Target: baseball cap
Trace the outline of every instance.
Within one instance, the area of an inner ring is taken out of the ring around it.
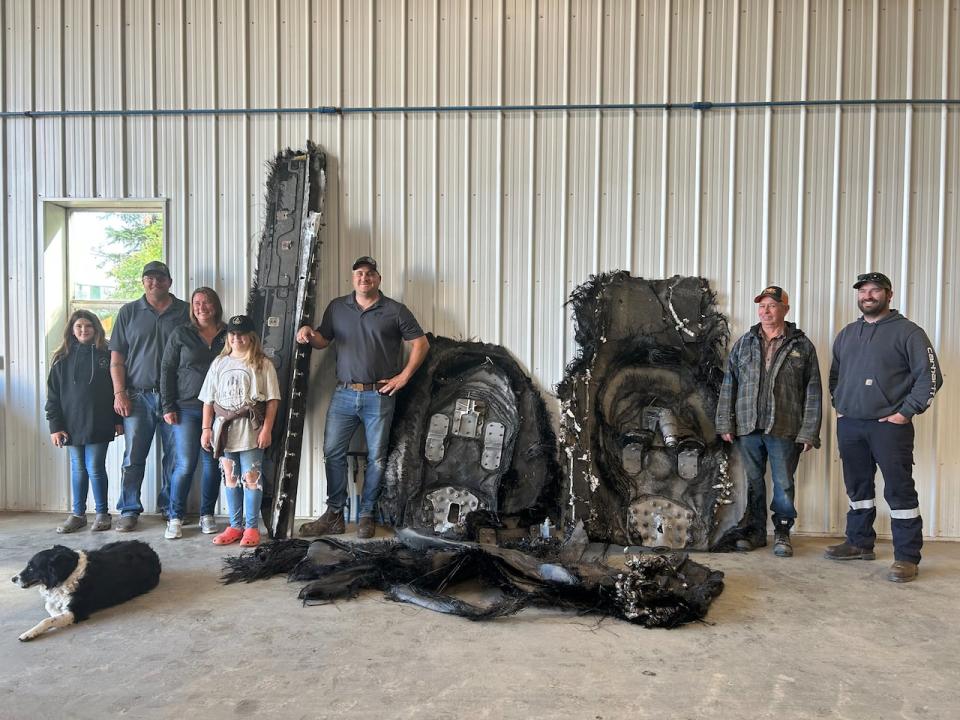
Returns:
[[[369,256],[361,256],[354,261],[352,268],[352,270],[356,270],[360,267],[365,265],[370,267],[375,272],[379,272],[376,260]]]
[[[769,297],[774,300],[785,305],[789,305],[789,298],[788,293],[778,286],[768,286],[761,291],[754,299],[754,303],[758,303],[765,297]]]
[[[873,283],[884,289],[892,290],[892,284],[889,278],[884,274],[877,272],[869,272],[857,276],[857,280],[853,287],[854,289],[858,289],[863,285],[869,283]]]
[[[160,261],[149,261],[143,268],[141,278],[150,274],[162,275],[168,278],[171,278],[168,266],[164,263]]]
[[[247,315],[237,315],[231,317],[227,324],[227,328],[228,332],[237,333],[250,333],[255,331],[254,323]]]

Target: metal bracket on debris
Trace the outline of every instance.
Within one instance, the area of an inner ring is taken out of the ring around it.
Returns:
[[[487,423],[484,435],[484,445],[481,460],[481,465],[484,469],[492,471],[499,468],[503,449],[505,432],[505,427],[502,423],[496,422]]]
[[[458,398],[455,405],[453,425],[453,434],[465,438],[478,438],[483,422],[483,414],[486,407],[485,402],[466,398]]]
[[[443,414],[438,413],[431,417],[425,444],[425,456],[427,460],[433,463],[439,463],[443,459],[445,451],[445,446],[444,442],[449,432],[450,420],[448,416]]]
[[[467,514],[480,508],[481,504],[478,498],[471,492],[458,488],[448,486],[433,491],[425,496],[424,513],[424,520],[432,520],[433,529],[437,532],[442,532],[465,524]]]

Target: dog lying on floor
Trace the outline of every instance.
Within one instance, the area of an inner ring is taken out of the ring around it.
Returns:
[[[40,592],[50,616],[18,637],[22,641],[30,641],[52,628],[59,628],[87,619],[93,612],[119,604],[151,590],[158,584],[161,568],[158,556],[149,545],[140,541],[121,541],[107,544],[96,550],[76,551],[61,545],[39,552],[30,559],[26,567],[11,580],[24,589],[40,584]]]

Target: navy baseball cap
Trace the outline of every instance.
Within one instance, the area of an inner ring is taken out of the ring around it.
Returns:
[[[237,315],[231,317],[228,322],[227,325],[228,332],[235,333],[251,333],[255,331],[255,327],[253,322],[247,315]]]
[[[153,274],[156,275],[161,275],[170,279],[171,277],[168,266],[164,263],[160,261],[151,261],[144,266],[142,272],[142,277]]]
[[[880,287],[888,290],[892,290],[892,284],[889,278],[884,274],[877,272],[870,272],[858,275],[856,283],[853,286],[854,289],[859,289],[862,285],[870,283],[876,284]]]

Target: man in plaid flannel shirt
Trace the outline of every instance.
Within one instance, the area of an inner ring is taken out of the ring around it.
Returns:
[[[771,506],[775,535],[774,553],[781,557],[793,556],[789,532],[796,518],[794,477],[801,453],[820,446],[819,432],[821,423],[822,403],[820,371],[815,346],[795,324],[784,321],[789,309],[789,296],[780,286],[768,286],[755,297],[760,322],[736,341],[729,355],[716,413],[716,432],[738,452],[748,480],[748,505],[744,523],[745,535],[737,541],[737,549],[747,550],[766,545],[766,488],[764,479],[766,464],[770,463],[773,491]]]

